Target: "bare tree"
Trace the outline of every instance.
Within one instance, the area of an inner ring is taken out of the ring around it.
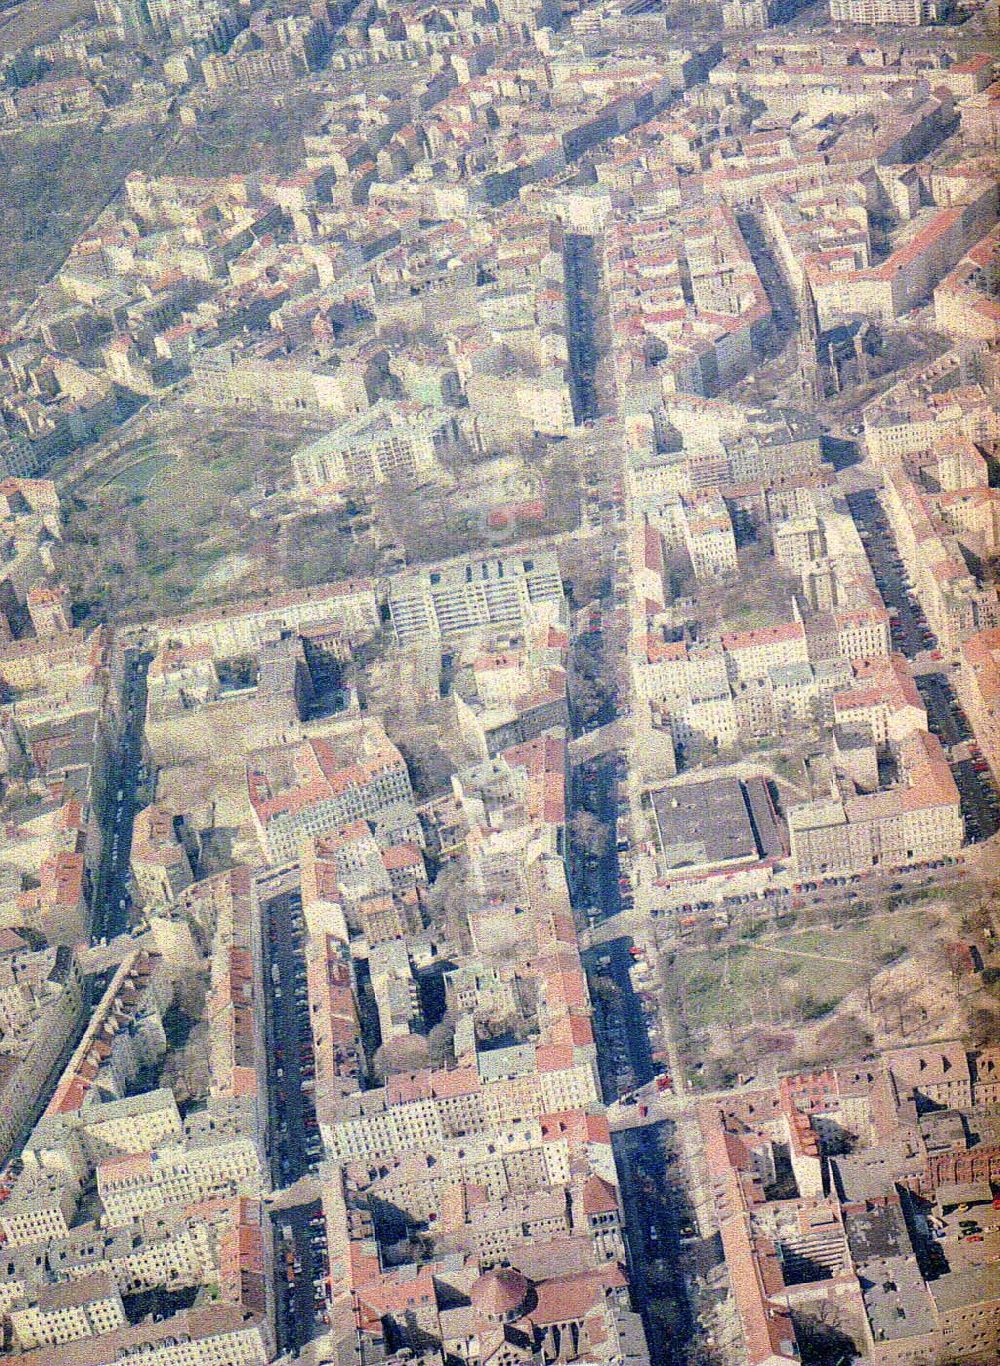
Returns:
[[[411,1034],[395,1039],[389,1040],[379,1046],[373,1058],[372,1070],[378,1080],[383,1081],[389,1076],[396,1073],[412,1072],[428,1066],[430,1059],[430,1052],[427,1038],[417,1034]]]
[[[433,1067],[443,1067],[453,1063],[455,1059],[454,1048],[455,1022],[450,1012],[446,1011],[441,1020],[430,1029],[427,1038],[429,1061]]]
[[[579,809],[572,818],[570,825],[572,837],[577,848],[582,854],[600,859],[608,851],[610,840],[609,826],[592,813],[584,809]]]
[[[969,1037],[974,1046],[981,1047],[1000,1044],[1000,1016],[994,1011],[983,1007],[979,1007],[970,1012],[968,1024]]]

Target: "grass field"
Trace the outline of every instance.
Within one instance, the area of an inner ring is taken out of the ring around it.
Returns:
[[[124,468],[107,481],[109,486],[122,489],[131,494],[144,494],[156,477],[173,463],[175,458],[171,453],[160,451],[151,454]]]
[[[227,92],[226,103],[200,120],[198,128],[186,130],[166,151],[161,169],[163,173],[208,176],[261,173],[288,174],[300,168],[304,154],[301,132],[322,105],[322,98],[313,92],[288,92],[281,100],[236,92]]]
[[[688,1031],[693,1034],[703,1034],[721,1026],[738,1028],[752,1023],[791,1024],[821,1017],[914,944],[928,936],[940,917],[934,910],[920,908],[880,916],[855,927],[838,930],[806,930],[750,942],[725,950],[708,950],[678,955],[674,971],[681,974],[680,988]]]
[[[289,451],[303,438],[297,428],[286,432],[231,422],[164,415],[163,424],[76,484],[68,504],[67,547],[74,594],[101,616],[111,609],[130,617],[142,617],[229,596],[236,583],[252,588],[255,572],[281,579],[272,554],[274,531],[265,520],[251,516],[259,475],[274,478],[287,474]],[[106,528],[113,523],[118,534],[108,538]]]

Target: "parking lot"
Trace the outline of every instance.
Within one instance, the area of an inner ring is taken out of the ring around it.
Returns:
[[[941,671],[918,674],[914,679],[927,709],[929,729],[940,738],[948,757],[960,796],[968,841],[975,843],[991,837],[1000,827],[1000,801],[987,766],[941,662]],[[890,612],[893,647],[912,660],[919,657],[932,665],[943,658],[938,644],[913,593],[883,509],[874,491],[866,491],[848,495],[848,504],[857,525],[880,592]]]
[[[1000,800],[989,769],[966,717],[946,675],[942,673],[920,675],[915,680],[927,710],[929,727],[940,739],[945,748],[960,795],[967,836],[971,844],[990,838],[1000,827]]]
[[[305,963],[303,953],[304,929],[299,892],[289,891],[267,901],[263,911],[266,931],[265,968],[268,997],[267,1030],[269,1049],[269,1090],[273,1167],[272,1178],[276,1187],[284,1187],[315,1170],[323,1152],[311,1092],[315,1075],[312,1036],[309,1020]]]
[[[137,807],[136,792],[145,775],[142,756],[142,740],[146,700],[146,672],[150,657],[129,649],[125,659],[124,724],[114,764],[109,767],[108,788],[103,810],[104,846],[100,881],[96,897],[91,936],[94,943],[112,939],[128,930],[131,903],[130,886],[130,858],[133,822]]]
[[[939,659],[938,643],[913,592],[884,511],[875,491],[866,490],[848,495],[847,502],[867,554],[877,586],[889,612],[893,647],[909,659],[925,653],[932,659]]]
[[[329,1265],[325,1221],[319,1200],[274,1214],[275,1249],[278,1319],[277,1328],[280,1351],[293,1353],[322,1332],[329,1322]]]
[[[267,1011],[269,1125],[273,1183],[278,1189],[317,1171],[323,1151],[312,1095],[315,1071],[303,949],[305,932],[299,891],[287,891],[268,899],[263,906],[265,983]],[[322,1331],[328,1312],[328,1269],[324,1223],[318,1202],[282,1210],[273,1216],[275,1228],[278,1334],[281,1351],[295,1351]]]

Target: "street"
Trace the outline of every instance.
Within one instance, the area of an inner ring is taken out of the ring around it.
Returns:
[[[668,1140],[670,1123],[612,1134],[622,1200],[633,1303],[642,1314],[653,1362],[668,1364],[682,1362],[692,1334],[692,1319],[681,1255],[681,1229],[691,1233],[682,1181],[675,1175]],[[602,1088],[605,1101],[611,1103],[648,1083],[663,1066],[654,1059],[654,1041],[660,1029],[654,994],[635,991],[630,973],[635,964],[632,940],[620,937],[581,955],[590,985]],[[574,807],[591,810],[611,832],[603,855],[583,857],[576,900],[596,923],[620,910],[624,901],[633,904],[627,878],[623,887],[616,834],[618,816],[627,805],[619,789],[620,756],[612,755],[577,769],[573,783]]]
[[[937,641],[928,626],[924,614],[911,589],[886,515],[874,489],[847,494],[847,503],[868,557],[876,584],[889,612],[893,647],[912,660],[925,653],[937,650]]]
[[[583,959],[594,997],[595,1025],[603,1048],[600,1058],[606,1103],[649,1082],[657,1071],[648,1030],[655,1017],[655,1010],[650,1007],[644,1012],[643,1002],[633,987],[630,972],[633,962],[631,941],[621,938],[584,953]],[[602,981],[612,981],[615,989],[611,993],[600,986]]]
[[[577,901],[587,909],[588,919],[595,923],[614,915],[632,903],[626,887],[620,885],[619,860],[615,836],[619,808],[617,767],[620,763],[612,755],[577,767],[573,772],[571,784],[574,811],[587,810],[599,820],[608,832],[607,844],[602,853],[580,848],[577,852]]]
[[[642,1315],[652,1361],[663,1366],[682,1366],[695,1331],[680,1237],[693,1232],[683,1178],[672,1144],[673,1122],[663,1124],[612,1134],[613,1149],[619,1178],[633,1307]],[[574,839],[570,862],[573,900],[579,924],[594,927],[634,907],[625,752],[621,747],[578,765],[571,771],[569,813],[589,812],[603,828],[596,843]],[[629,973],[634,964],[632,939],[618,937],[581,954],[591,992],[602,1092],[606,1103],[630,1097],[667,1066],[653,1054],[664,1055],[665,1044],[653,991],[637,993]],[[593,643],[603,654],[605,675],[613,684],[597,723],[614,721],[628,684],[628,671],[624,666],[624,636],[617,638],[616,612],[626,603],[628,560],[618,546],[609,580],[604,587]],[[594,440],[592,467],[605,496],[596,496],[595,518],[612,537],[625,515],[619,450],[613,431],[599,433],[600,419],[589,434]]]
[[[91,942],[109,941],[129,929],[130,884],[130,857],[133,823],[137,807],[136,795],[142,776],[142,740],[146,700],[146,673],[151,657],[129,649],[125,654],[124,724],[117,752],[109,765],[105,800],[101,815],[104,838],[101,864],[95,890],[91,934]]]
[[[934,672],[933,664],[942,660],[938,644],[908,583],[905,570],[884,511],[874,491],[848,494],[848,504],[869,558],[879,591],[889,609],[893,645],[912,661],[923,663],[931,668],[915,674],[915,682],[927,711],[929,728],[943,743],[961,799],[962,813],[969,843],[976,843],[991,837],[1000,829],[1000,798],[943,665]]]
[[[686,1197],[671,1143],[672,1121],[666,1121],[658,1125],[616,1132],[612,1139],[625,1217],[629,1275],[634,1301],[642,1310],[652,1362],[664,1364],[684,1362],[693,1332],[689,1290],[682,1261],[682,1238],[695,1232],[687,1212]]]
[[[269,1063],[269,1093],[272,1142],[273,1183],[277,1189],[291,1184],[311,1170],[322,1152],[315,1112],[309,1093],[315,1073],[312,1037],[308,1013],[300,892],[288,890],[264,902],[262,909],[265,932],[265,992],[268,1002],[266,1027]]]
[[[326,1227],[320,1201],[313,1202],[273,1213],[276,1279],[277,1323],[277,1339],[280,1352],[295,1353],[323,1331],[328,1319],[329,1271]]]
[[[915,682],[927,708],[930,729],[938,735],[949,756],[953,774],[961,796],[967,834],[972,844],[991,837],[1000,827],[1000,800],[988,766],[982,755],[970,725],[954,693],[947,675],[940,672],[918,676]]]
[[[311,1093],[315,1072],[303,950],[304,928],[299,891],[279,892],[262,904],[268,1069],[269,1134],[273,1185],[279,1190],[316,1171],[323,1150]],[[327,1311],[328,1293],[324,1222],[317,1202],[273,1213],[277,1266],[278,1338],[282,1351],[295,1351],[322,1331],[323,1316]]]
[[[575,234],[566,236],[564,254],[566,295],[569,318],[569,356],[575,391],[574,396],[578,420],[592,419],[597,416],[597,399],[595,383],[596,351],[593,302],[597,289],[593,239]]]

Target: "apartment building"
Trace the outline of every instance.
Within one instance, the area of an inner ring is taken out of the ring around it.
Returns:
[[[7,1248],[0,1262],[4,1275],[0,1307],[31,1301],[39,1290],[93,1276],[97,1273],[105,1274],[121,1296],[168,1285],[179,1289],[208,1284],[218,1272],[218,1237],[212,1220],[179,1212],[176,1219],[160,1211],[144,1220],[119,1228],[101,1228],[92,1222],[74,1226],[65,1236]]]
[[[722,6],[723,23],[726,30],[759,29],[768,27],[772,21],[772,17],[776,7],[767,0],[729,0]]]
[[[960,341],[972,338],[990,343],[1000,342],[1000,304],[991,281],[995,280],[1000,256],[1000,228],[996,228],[972,247],[953,270],[941,281],[934,291],[935,327]]]
[[[705,491],[683,497],[671,492],[647,501],[646,517],[651,528],[663,537],[664,547],[668,552],[682,547],[686,550],[696,577],[707,581],[735,574],[738,568],[735,536],[731,517],[724,499],[717,491]]]
[[[723,632],[719,640],[726,657],[727,671],[731,682],[740,683],[762,678],[773,668],[808,663],[809,659],[805,629],[796,610],[796,619],[771,626],[733,632]]]
[[[832,22],[868,25],[920,26],[937,22],[941,16],[941,7],[937,0],[830,0],[830,17]]]
[[[7,1244],[12,1247],[38,1243],[67,1235],[75,1215],[80,1193],[80,1183],[72,1174],[60,1169],[42,1169],[26,1166],[0,1209],[0,1229]]]
[[[37,584],[29,589],[26,595],[26,600],[33,627],[39,637],[59,635],[72,629],[72,610],[69,591],[64,585],[50,586],[46,584]]]
[[[895,1050],[867,1062],[784,1076],[776,1086],[735,1093],[698,1107],[716,1226],[720,1231],[744,1358],[757,1366],[800,1360],[796,1331],[804,1317],[833,1296],[851,1351],[881,1366],[922,1366],[943,1356],[984,1364],[996,1357],[1000,1279],[995,1262],[965,1235],[970,1226],[982,1227],[983,1242],[997,1235],[988,1172],[995,1169],[999,1155],[991,1117],[974,1095],[975,1058],[953,1042]],[[927,1279],[926,1238],[912,1219],[916,1196],[928,1211],[937,1266]],[[772,1196],[776,1149],[785,1149],[794,1178],[794,1191]],[[974,1133],[985,1125],[986,1146],[974,1177],[965,1125]],[[814,1184],[825,1164],[830,1181]]]
[[[59,1067],[83,1020],[83,978],[74,952],[66,947],[31,953],[20,937],[4,930],[3,937],[13,940],[11,946],[0,954],[0,1030],[3,1034],[5,1062],[0,1068],[0,1164],[5,1161],[58,1074]]]
[[[128,1323],[120,1295],[110,1276],[101,1270],[88,1275],[42,1287],[30,1296],[27,1304],[12,1306],[9,1312],[10,1322],[18,1349],[24,1353],[39,1348],[75,1342],[127,1327]]]
[[[995,773],[1000,774],[1000,626],[971,634],[963,643],[959,652],[958,692],[969,721],[982,747],[983,753]]]
[[[982,147],[995,149],[1000,146],[1000,81],[996,81],[986,89],[963,100],[960,109],[962,136],[969,142]]]
[[[156,625],[157,646],[208,647],[213,659],[225,659],[258,652],[265,641],[284,631],[294,633],[324,626],[339,627],[351,642],[366,640],[377,631],[380,621],[373,583],[365,579],[318,586],[285,594],[263,595],[257,598],[207,610],[159,620]]]
[[[390,482],[420,483],[441,475],[440,457],[458,446],[459,430],[453,413],[406,404],[391,404],[381,401],[369,411],[297,451],[292,455],[292,468],[297,489],[302,493],[367,491]]]
[[[180,1141],[183,1132],[181,1118],[172,1092],[164,1087],[137,1095],[74,1108],[49,1107],[28,1138],[21,1156],[27,1168],[61,1167],[82,1181],[88,1180],[99,1162],[125,1155],[139,1153]],[[61,1100],[79,1099],[78,1095],[67,1096]]]
[[[63,1114],[79,1110],[90,1093],[124,1097],[141,1069],[158,1063],[167,1047],[162,1015],[172,1000],[173,986],[160,955],[144,949],[133,949],[113,971],[109,981],[52,1096],[46,1114]]]
[[[153,32],[159,35],[168,35],[181,42],[207,42],[219,48],[225,48],[245,22],[238,17],[238,9],[222,0],[147,0],[146,9]]]
[[[264,1179],[256,1146],[252,1138],[239,1134],[222,1133],[193,1143],[190,1138],[180,1144],[106,1160],[97,1166],[97,1191],[108,1219],[117,1225],[172,1205],[186,1205],[205,1200],[243,1196],[255,1199],[261,1196]]]
[[[380,351],[351,358],[316,359],[312,349],[299,356],[287,354],[282,343],[271,342],[252,350],[230,343],[198,352],[191,365],[199,401],[218,408],[232,408],[251,413],[256,411],[346,418],[369,410],[376,396],[378,381],[385,369],[385,354]]]
[[[960,854],[964,831],[959,794],[949,766],[936,737],[918,729],[897,748],[901,774],[899,785],[885,790],[863,791],[833,783],[830,794],[791,808],[788,813],[792,865],[798,880],[857,875],[875,868],[899,868]]]
[[[156,1322],[118,1328],[90,1338],[12,1355],[10,1360],[18,1366],[110,1366],[124,1358],[140,1354],[146,1366],[265,1366],[271,1357],[267,1327],[260,1318],[248,1317],[238,1308],[224,1303],[183,1311],[163,1318]]]
[[[421,1030],[423,1019],[419,990],[405,942],[399,940],[384,940],[369,946],[369,969],[373,995],[378,1015],[380,1035],[383,1042],[404,1038]]]
[[[315,1102],[321,1124],[341,1096],[360,1090],[364,1071],[364,1058],[356,1000],[353,966],[342,941],[327,933],[311,931],[306,955],[308,1000],[316,1070]]]
[[[821,327],[828,328],[859,312],[890,323],[930,296],[937,285],[996,221],[997,189],[991,178],[975,177],[963,198],[923,212],[905,224],[892,251],[884,260],[869,265],[867,215],[862,201],[857,207],[865,223],[861,229],[847,215],[847,206],[840,206],[841,219],[829,223],[826,238],[788,236],[783,223],[795,210],[777,197],[769,209],[769,221],[776,233],[780,253],[787,273],[794,280],[808,279]]]
[[[546,366],[537,377],[519,377],[506,374],[502,362],[498,362],[484,372],[471,375],[466,383],[466,392],[470,403],[493,430],[513,432],[532,432],[556,437],[570,435],[576,424],[573,390],[570,384],[568,366]]]
[[[988,486],[985,462],[969,440],[940,437],[934,451],[918,458],[885,460],[885,505],[902,556],[928,620],[945,650],[954,655],[972,634],[1000,626],[1000,595],[989,577],[973,571],[976,563],[988,560],[1000,546],[1000,495]]]
[[[728,672],[724,650],[718,642],[665,641],[650,633],[645,637],[643,653],[636,658],[633,669],[637,691],[654,703],[669,703],[672,698],[682,698],[700,693],[711,696],[717,695],[728,687]]]
[[[912,1090],[918,1098],[951,1109],[969,1109],[973,1104],[973,1083],[969,1057],[961,1044],[945,1042],[941,1044],[921,1045],[887,1052],[884,1057],[898,1084]]]
[[[101,627],[96,632],[79,629],[53,637],[0,642],[0,680],[14,693],[44,692],[58,688],[75,690],[85,681],[91,681],[104,662],[109,639],[106,631]]]
[[[564,601],[557,556],[550,550],[531,556],[449,562],[437,569],[425,569],[390,579],[388,604],[397,642],[402,646],[457,636],[484,626],[509,625],[523,628],[562,621]]]
[[[931,449],[944,438],[961,437],[978,444],[987,444],[1000,439],[1000,416],[985,389],[978,383],[962,383],[939,390],[932,388],[934,377],[931,373],[926,383],[892,389],[880,400],[866,408],[864,416],[866,446],[873,460],[879,464]]]
[[[464,1134],[483,1133],[521,1118],[531,1118],[558,1111],[585,1108],[599,1098],[592,1065],[573,1061],[572,1049],[551,1059],[541,1046],[525,1045],[478,1054],[478,1068],[460,1068],[450,1072],[428,1072],[391,1079],[387,1087],[345,1099],[323,1136],[339,1160],[379,1156],[414,1147],[434,1147],[447,1139]]]
[[[187,852],[175,829],[175,818],[171,812],[160,806],[150,805],[135,815],[130,856],[130,867],[137,891],[137,901],[144,906],[168,905],[192,882],[193,877]]]
[[[3,560],[0,564],[0,598],[9,609],[15,604],[28,605],[34,627],[39,636],[56,634],[71,628],[67,614],[69,600],[66,588],[47,583],[53,568],[53,545],[61,539],[59,504],[54,485],[48,480],[0,478],[0,538],[4,546]]]
[[[347,749],[337,750],[329,740],[313,740],[256,752],[247,761],[247,786],[254,824],[263,849],[272,863],[286,862],[298,856],[302,842],[309,837],[332,833],[359,820],[372,822],[384,843],[421,842],[422,836],[413,806],[413,794],[405,760],[380,727],[369,723]]]
[[[891,633],[888,612],[882,605],[854,609],[835,610],[831,614],[837,641],[837,652],[842,658],[851,660],[878,657],[888,657],[891,651]]]

